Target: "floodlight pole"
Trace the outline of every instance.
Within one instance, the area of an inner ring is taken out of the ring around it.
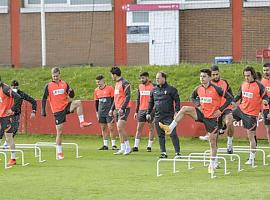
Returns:
[[[41,0],[41,7],[40,5],[41,9],[40,15],[41,21],[41,47],[42,53],[41,51],[42,55],[42,67],[43,69],[46,65],[46,30],[45,13],[44,0]]]

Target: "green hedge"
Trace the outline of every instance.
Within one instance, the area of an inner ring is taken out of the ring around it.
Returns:
[[[155,74],[159,71],[163,71],[168,74],[168,83],[176,87],[179,92],[181,100],[188,101],[192,91],[199,83],[199,70],[202,68],[207,68],[211,66],[211,64],[182,64],[178,66],[161,67],[159,66],[137,66],[121,67],[123,77],[130,81],[132,88],[132,99],[136,99],[136,89],[139,82],[139,73],[146,71],[150,72],[150,77],[155,83]],[[95,78],[98,74],[103,74],[106,78],[108,84],[114,84],[110,76],[110,67],[96,67],[82,66],[80,67],[63,67],[61,73],[61,78],[69,83],[71,87],[75,90],[76,95],[76,99],[82,99],[86,100],[93,99],[93,92],[96,87]],[[51,80],[50,68],[43,69],[39,68],[26,68],[22,69],[0,68],[0,74],[4,82],[8,84],[14,79],[19,81],[21,89],[38,99],[42,98],[43,91],[45,84]],[[243,80],[242,71],[247,64],[234,64],[232,65],[220,65],[222,77],[228,80],[235,94]],[[262,71],[261,64],[254,63],[248,65],[254,66],[258,71]]]

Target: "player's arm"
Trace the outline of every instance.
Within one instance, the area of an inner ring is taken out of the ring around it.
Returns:
[[[200,107],[200,99],[198,95],[197,89],[199,89],[197,88],[199,87],[195,88],[193,92],[192,91],[191,100],[195,107]]]
[[[220,106],[219,110],[222,112],[223,112],[225,108],[226,108],[231,104],[233,100],[233,96],[228,93],[227,91],[223,91],[223,89],[219,87],[215,86],[214,86],[217,92],[220,97],[224,97],[226,100],[224,104]]]
[[[240,87],[237,94],[234,98],[234,101],[235,103],[242,99],[242,88]]]
[[[153,97],[154,91],[153,93],[154,89],[153,89],[150,93],[150,98],[148,106],[147,113],[147,114],[151,115],[149,114],[153,111],[154,105],[154,95]]]
[[[140,104],[140,92],[138,88],[137,93],[136,106],[135,113],[138,113]]]
[[[67,87],[66,91],[70,98],[74,98],[75,94],[74,90],[71,88],[70,87],[67,83]]]
[[[122,86],[124,90],[125,96],[125,100],[121,108],[121,110],[125,110],[131,98],[131,94],[130,85],[128,82],[124,82],[123,81]]]
[[[172,88],[172,99],[174,100],[175,106],[175,113],[179,112],[180,110],[180,98],[178,92],[179,91],[175,88]]]
[[[32,107],[32,112],[35,113],[36,113],[37,109],[37,103],[35,99],[29,95],[23,92],[23,91],[19,91],[21,92],[19,93],[23,100],[25,100],[30,103],[31,103]]]
[[[46,85],[44,91],[44,93],[42,99],[41,114],[42,116],[46,116],[46,104],[49,93],[48,90],[48,85]]]
[[[256,81],[258,85],[260,93],[260,97],[262,98],[263,102],[264,105],[268,105],[269,104],[270,106],[270,100],[268,96],[264,86],[259,82]]]
[[[17,93],[13,91],[12,90],[12,89],[7,86],[3,86],[3,90],[4,94],[6,94],[8,96],[13,98],[14,100],[14,104],[11,109],[11,111],[15,113],[19,113],[20,111],[21,106],[22,102],[22,100],[21,96]]]

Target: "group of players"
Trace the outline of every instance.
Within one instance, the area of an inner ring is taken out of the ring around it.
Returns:
[[[151,153],[155,127],[158,135],[161,154],[160,158],[167,158],[165,143],[165,134],[170,135],[175,151],[175,155],[180,155],[180,148],[179,139],[176,132],[176,126],[186,114],[191,117],[196,121],[204,123],[208,134],[211,153],[213,157],[217,155],[217,139],[219,134],[226,131],[228,136],[227,145],[227,149],[228,153],[233,153],[232,145],[234,128],[233,121],[243,121],[243,125],[247,132],[251,149],[256,149],[256,134],[257,120],[261,112],[264,119],[268,140],[270,144],[270,117],[269,113],[270,95],[270,63],[263,64],[263,80],[258,80],[256,72],[253,67],[248,66],[243,71],[244,80],[240,87],[238,94],[234,97],[231,89],[227,81],[221,78],[218,66],[212,66],[211,69],[200,69],[200,84],[193,92],[191,97],[194,106],[183,106],[180,110],[180,100],[177,89],[167,83],[167,75],[163,72],[156,73],[156,85],[150,81],[148,72],[144,72],[140,74],[140,83],[138,87],[136,106],[134,117],[137,122],[137,129],[133,149],[130,146],[126,130],[127,119],[130,113],[131,101],[131,92],[130,83],[122,77],[120,68],[116,67],[112,67],[110,71],[112,79],[116,82],[115,87],[106,84],[103,74],[96,77],[97,87],[94,92],[94,96],[96,108],[96,116],[101,128],[103,139],[103,145],[99,150],[109,150],[109,134],[111,137],[111,145],[113,150],[119,150],[114,153],[116,155],[127,155],[133,152],[139,151],[139,146],[141,134],[145,123],[148,123],[149,129],[149,138],[146,150]],[[51,70],[52,77],[52,81],[46,85],[42,101],[41,115],[46,117],[46,103],[48,99],[54,116],[57,134],[56,139],[57,159],[62,160],[64,157],[61,144],[62,140],[63,125],[66,120],[66,115],[76,111],[80,123],[80,127],[88,127],[93,123],[84,121],[83,108],[80,100],[71,100],[75,95],[74,90],[70,88],[68,84],[60,78],[60,69],[56,67]],[[14,139],[13,138],[18,129],[22,100],[29,101],[32,105],[32,109],[31,118],[35,117],[37,106],[36,101],[30,96],[18,89],[19,86],[18,81],[12,81],[11,87],[3,83],[0,78],[0,114],[1,132],[0,143],[4,133],[8,145],[11,149],[15,149]],[[208,171],[211,172],[217,168],[217,159],[211,159]],[[255,151],[251,151],[249,158],[246,164],[253,164],[255,157]],[[15,152],[11,152],[11,158],[8,165],[16,165]],[[116,136],[115,121],[120,140],[120,150],[116,145]]]

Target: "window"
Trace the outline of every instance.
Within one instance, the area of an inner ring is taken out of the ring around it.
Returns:
[[[266,7],[270,6],[270,0],[245,0],[244,3],[244,7]]]
[[[112,9],[112,0],[44,0],[45,6],[45,12],[72,12],[91,11],[111,11]],[[39,12],[40,10],[40,4],[41,0],[24,0],[24,6],[25,7],[20,10],[25,13],[30,12]]]
[[[8,0],[0,0],[0,13],[8,13]]]
[[[194,9],[213,8],[226,8],[230,7],[230,0],[137,0],[137,3],[140,4],[153,3],[157,4],[172,3],[177,3],[181,4],[180,9]]]
[[[7,7],[8,5],[8,0],[0,0],[0,7]]]
[[[127,12],[127,43],[148,43],[149,41],[149,12],[145,11],[134,11],[132,12]]]
[[[149,16],[148,12],[132,12],[132,22],[135,23],[148,23],[149,21]]]

